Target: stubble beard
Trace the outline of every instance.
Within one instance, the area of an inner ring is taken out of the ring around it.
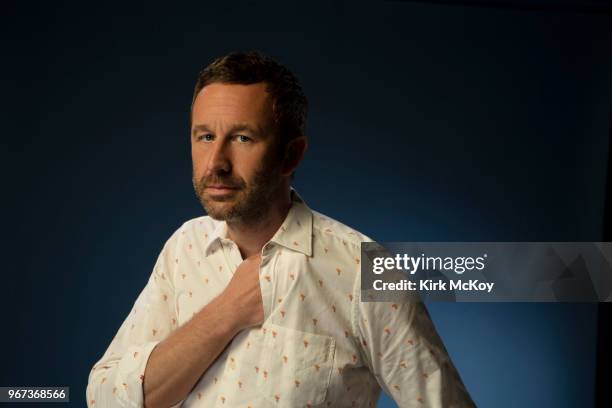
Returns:
[[[229,224],[242,225],[256,225],[264,220],[266,214],[270,209],[275,194],[280,186],[281,176],[279,166],[264,165],[256,171],[252,181],[248,183],[241,179],[237,180],[229,176],[218,175],[208,182],[204,177],[197,182],[193,176],[192,180],[196,194],[204,209],[212,219],[225,221]],[[215,199],[208,196],[205,190],[206,186],[213,183],[226,184],[234,186],[239,186],[233,196],[226,199]],[[236,202],[232,205],[228,203],[232,201]]]

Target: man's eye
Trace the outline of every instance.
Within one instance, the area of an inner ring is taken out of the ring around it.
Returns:
[[[237,135],[236,137],[239,142],[244,143],[250,142],[251,140],[252,139],[247,136],[241,135]]]
[[[197,137],[197,140],[212,141],[214,137],[212,134],[202,134]]]

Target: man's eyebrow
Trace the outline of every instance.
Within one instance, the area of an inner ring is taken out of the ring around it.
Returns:
[[[229,134],[242,131],[248,131],[255,134],[260,135],[261,133],[258,127],[254,127],[249,124],[245,123],[237,123],[232,125],[228,131]],[[192,129],[192,135],[199,131],[214,133],[206,124],[196,124]]]
[[[200,124],[193,126],[191,134],[193,135],[198,131],[211,132],[209,128],[206,124]]]

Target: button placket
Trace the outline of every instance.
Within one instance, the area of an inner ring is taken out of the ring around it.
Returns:
[[[237,246],[231,240],[227,239],[223,239],[221,242],[221,247],[227,270],[229,273],[229,277],[231,278],[238,266],[242,261],[236,262],[236,256],[235,252],[237,251]],[[241,258],[240,255],[238,250],[238,257]]]
[[[275,282],[274,275],[274,267],[276,263],[276,259],[271,252],[271,244],[266,244],[262,249],[259,275],[260,287],[264,312],[264,323],[266,322],[272,311],[272,307],[274,296],[274,286]]]
[[[230,245],[231,245],[230,253],[230,257],[232,262],[232,269],[234,272],[237,268],[243,261],[242,257],[238,248],[236,244],[232,242]]]

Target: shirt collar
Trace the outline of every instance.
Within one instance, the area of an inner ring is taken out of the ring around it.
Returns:
[[[313,213],[293,187],[291,187],[291,198],[292,204],[284,221],[270,241],[287,248],[304,254],[308,256],[312,256],[312,229]],[[224,221],[215,221],[216,227],[210,235],[206,244],[204,250],[206,256],[224,240],[229,239],[227,223]]]

